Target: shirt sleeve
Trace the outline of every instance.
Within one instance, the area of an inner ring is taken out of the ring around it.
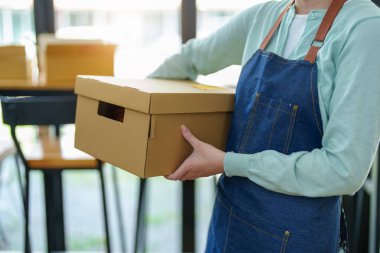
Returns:
[[[195,80],[199,74],[206,75],[220,70],[231,65],[237,64],[241,64],[245,44],[252,22],[256,7],[252,7],[244,11],[235,15],[232,19],[213,34],[203,39],[192,39],[182,46],[181,52],[172,56],[167,59],[152,73],[147,77],[152,78],[185,79],[190,79]]]
[[[246,177],[265,188],[278,192],[294,195],[300,195],[312,197],[351,194],[360,189],[368,174],[378,146],[380,137],[380,46],[380,18],[372,18],[356,25],[339,54],[336,64],[336,74],[334,80],[335,87],[331,98],[327,121],[322,141],[322,148],[307,152],[297,152],[287,155],[274,151],[269,150],[253,154],[227,153],[224,160],[224,168],[226,176],[239,176]]]

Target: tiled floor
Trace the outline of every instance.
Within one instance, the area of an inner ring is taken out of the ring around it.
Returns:
[[[104,240],[99,178],[95,172],[83,171],[67,171],[63,173],[64,189],[64,195],[66,239],[67,249],[71,251],[103,251]],[[147,238],[147,252],[180,252],[181,243],[180,224],[181,220],[180,211],[181,202],[180,195],[181,185],[177,182],[170,182],[161,177],[149,180],[148,197],[148,213],[146,218],[148,223]],[[15,172],[13,159],[6,159],[1,169],[0,184],[0,251],[20,251],[23,247],[23,221],[21,200]],[[31,233],[33,250],[43,252],[46,248],[46,236],[45,232],[43,183],[42,172],[34,171],[31,176]],[[136,177],[120,169],[116,169],[120,187],[122,209],[124,217],[123,225],[126,231],[126,238],[122,239],[126,241],[129,253],[132,249],[133,233],[135,224],[138,182]],[[214,182],[212,178],[196,180],[196,232],[197,252],[203,252],[214,196]],[[118,231],[118,221],[116,216],[111,173],[113,168],[108,165],[105,167],[109,212],[111,227],[111,238],[113,251],[120,252],[120,241]]]

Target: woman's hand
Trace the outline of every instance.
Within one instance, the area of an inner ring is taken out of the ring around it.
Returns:
[[[193,152],[182,164],[176,171],[166,177],[167,179],[172,180],[193,180],[201,177],[205,177],[217,174],[224,173],[223,159],[224,161],[225,152],[222,151],[209,144],[203,142],[193,136],[189,129],[185,126],[181,126],[181,130],[184,137],[191,145],[193,148]]]

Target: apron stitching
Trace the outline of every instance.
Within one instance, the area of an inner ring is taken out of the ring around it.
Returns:
[[[292,122],[292,117],[291,115],[291,120],[290,120],[288,129],[286,139],[284,145],[284,147],[282,153],[285,153],[286,148],[288,140],[289,135]]]
[[[284,58],[271,52],[267,52],[267,54],[270,55],[266,57],[270,58],[274,58],[280,62],[286,65],[301,64],[310,65],[310,62],[303,60],[292,60]],[[261,55],[266,56],[265,54],[266,52],[264,51],[262,51]]]
[[[287,65],[302,64],[302,62],[305,60],[291,60],[280,57],[276,57],[276,60],[280,61],[282,64]]]
[[[260,93],[257,93],[256,96],[255,105],[251,113],[249,122],[247,127],[245,133],[243,140],[243,141],[239,150],[239,152],[240,154],[245,146],[246,142],[248,138],[248,135],[249,131],[251,128],[255,114],[258,102],[260,95]]]
[[[289,232],[287,231],[285,231],[285,238],[283,240],[283,244],[282,244],[280,253],[285,253],[286,248],[289,236]]]
[[[296,116],[298,108],[298,105],[295,109],[295,107],[293,107],[293,111],[291,121],[291,131],[289,137],[290,135],[289,140],[287,136],[287,138],[286,149],[284,153],[287,154],[288,152],[291,140],[291,138],[293,131],[295,123]]]
[[[291,114],[289,115],[293,114],[287,111],[283,110],[282,110],[278,108],[274,107],[264,103],[258,102],[258,104],[263,105],[270,108],[278,110],[284,113]]]
[[[286,65],[303,64],[307,65],[311,65],[310,62],[303,60],[293,60],[287,59],[268,51],[261,51],[259,54],[264,57],[271,59],[275,58],[275,60],[277,60]]]
[[[291,117],[288,130],[284,146],[283,152],[285,155],[285,152],[287,149],[289,136],[292,128],[292,124],[294,117],[295,119],[294,114],[294,110],[293,113],[292,112]],[[290,145],[290,142],[289,143]]]
[[[312,98],[313,110],[314,118],[315,118],[318,129],[321,136],[323,136],[321,129],[319,125],[319,123],[316,115],[316,111],[315,102],[313,88],[313,74],[314,68],[312,68],[311,73],[311,92]]]
[[[265,234],[273,238],[283,241],[283,238],[273,234],[261,229],[258,227],[244,220],[237,215],[232,212],[230,213],[237,219],[249,226],[256,230],[260,231],[260,232]]]
[[[270,58],[270,56],[262,51],[258,53],[260,54],[258,55],[264,56],[262,57]]]
[[[226,251],[228,240],[230,225],[232,213],[232,207],[230,207],[229,212],[230,215],[229,216],[227,231],[226,235],[226,239],[224,248],[223,252],[227,252]]]
[[[222,200],[221,200],[219,196],[217,196],[218,201],[219,201],[223,208],[224,208],[228,211],[231,209],[226,206],[225,205]]]
[[[270,135],[268,144],[267,149],[269,149],[271,142],[272,137],[275,125],[276,122],[279,114],[280,108],[282,104],[282,99],[281,99],[276,115],[276,116],[273,122],[271,133]]]

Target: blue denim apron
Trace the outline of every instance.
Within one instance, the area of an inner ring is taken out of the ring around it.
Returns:
[[[206,252],[233,252],[242,253],[246,252],[269,253],[281,252],[302,253],[334,253],[342,249],[346,251],[346,232],[344,217],[341,213],[341,196],[311,198],[307,197],[286,195],[268,190],[243,177],[227,177],[223,174],[218,183],[218,190],[209,231]],[[275,54],[264,50],[285,14],[294,1],[292,1],[283,12],[261,46],[246,64],[242,70],[237,87],[235,105],[227,146],[229,152],[251,154],[267,150],[273,150],[286,154],[299,151],[310,151],[321,147],[323,133],[318,98],[316,55],[321,44],[313,43],[305,60],[287,60]],[[328,30],[325,25],[330,26],[345,0],[333,0],[317,33],[315,41],[323,42]]]

